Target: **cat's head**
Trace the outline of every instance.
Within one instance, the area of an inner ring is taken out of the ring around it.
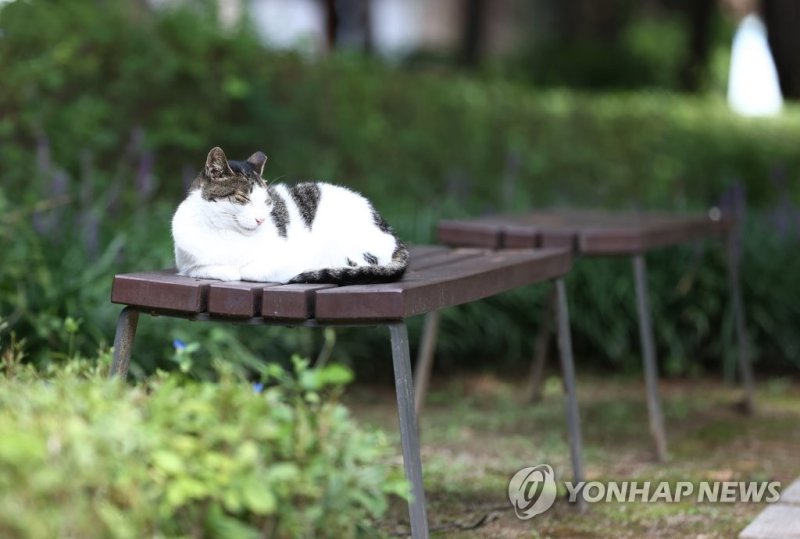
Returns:
[[[228,161],[222,149],[215,146],[208,154],[205,166],[192,185],[192,190],[199,189],[202,199],[206,202],[204,210],[213,214],[214,222],[222,226],[248,233],[255,231],[267,218],[272,201],[269,196],[266,183],[261,176],[267,160],[265,153],[257,152],[244,161]]]

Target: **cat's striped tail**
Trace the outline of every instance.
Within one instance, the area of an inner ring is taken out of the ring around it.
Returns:
[[[354,267],[341,267],[329,268],[301,273],[291,279],[288,283],[309,283],[346,285],[387,283],[400,280],[408,267],[409,259],[409,251],[405,243],[399,242],[388,265],[370,265]]]

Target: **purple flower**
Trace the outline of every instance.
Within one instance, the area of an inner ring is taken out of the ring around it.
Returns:
[[[96,260],[99,248],[99,224],[97,216],[88,210],[82,220],[83,228],[83,234],[84,244],[87,254],[91,260]]]
[[[43,131],[37,129],[36,142],[36,159],[38,171],[43,174],[49,173],[51,167],[50,144],[49,138],[47,136]]]
[[[262,383],[253,383],[252,386],[253,391],[257,394],[261,393],[264,389],[264,384]]]
[[[185,343],[180,339],[176,339],[173,341],[173,345],[177,352],[178,351],[182,351],[186,349],[187,347]]]
[[[135,184],[138,197],[142,201],[147,201],[155,190],[154,176],[153,178],[154,156],[151,151],[143,151],[140,156],[138,169],[135,179]]]
[[[58,232],[58,226],[63,212],[55,207],[49,210],[35,212],[33,216],[33,224],[36,231],[42,235],[49,235],[54,231]],[[55,200],[65,197],[69,189],[69,178],[66,172],[61,169],[55,169],[50,175],[51,182],[47,193]]]

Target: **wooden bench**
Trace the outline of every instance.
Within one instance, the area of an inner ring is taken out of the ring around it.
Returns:
[[[754,410],[754,382],[748,353],[747,338],[740,288],[734,237],[735,220],[720,217],[718,211],[703,215],[678,215],[658,213],[625,214],[594,211],[538,211],[523,215],[498,215],[472,219],[448,220],[438,223],[438,238],[446,245],[482,247],[495,249],[567,247],[580,257],[623,256],[632,257],[650,426],[659,460],[666,460],[668,456],[665,429],[658,388],[658,376],[648,293],[645,254],[655,249],[707,238],[726,238],[729,288],[731,293],[738,344],[738,361],[745,394],[743,406],[748,413]],[[546,351],[546,345],[539,345],[532,368],[532,392],[536,393]],[[434,313],[426,323],[425,340],[433,343],[438,322]],[[429,345],[425,355],[420,356],[419,362],[429,370],[433,345]],[[417,402],[424,396],[417,394]]]
[[[577,482],[583,479],[581,454],[582,450],[565,288],[562,279],[571,267],[571,252],[563,249],[490,251],[485,249],[422,246],[412,249],[410,268],[401,281],[388,284],[348,286],[228,282],[180,277],[172,270],[117,275],[114,279],[111,302],[126,305],[119,317],[114,344],[114,360],[110,375],[126,377],[139,314],[178,317],[196,321],[233,322],[257,325],[332,326],[389,326],[405,473],[411,485],[410,520],[413,538],[428,537],[428,531],[416,415],[413,403],[409,346],[405,318],[484,298],[521,286],[555,280],[559,304],[558,314],[559,346],[565,384],[566,409],[573,474]]]

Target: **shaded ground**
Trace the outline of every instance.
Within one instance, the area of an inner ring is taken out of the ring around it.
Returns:
[[[508,480],[519,468],[544,463],[552,465],[559,480],[571,479],[560,380],[549,379],[543,403],[522,406],[516,399],[522,384],[488,377],[458,378],[433,388],[421,421],[424,470],[430,523],[439,536],[473,538],[559,537],[702,538],[733,537],[764,508],[762,503],[697,504],[694,499],[677,503],[601,503],[591,505],[587,513],[579,515],[561,496],[549,511],[528,521],[517,520],[506,496]],[[691,481],[779,481],[786,487],[800,472],[800,384],[781,379],[760,383],[756,416],[743,416],[734,405],[741,395],[737,389],[712,380],[666,382],[661,385],[671,454],[668,464],[655,463],[649,434],[642,382],[638,379],[581,377],[579,383],[587,480]],[[391,388],[351,387],[346,402],[362,422],[382,428],[398,441],[394,392]],[[405,528],[406,508],[400,504],[382,524],[384,531],[397,534]]]

